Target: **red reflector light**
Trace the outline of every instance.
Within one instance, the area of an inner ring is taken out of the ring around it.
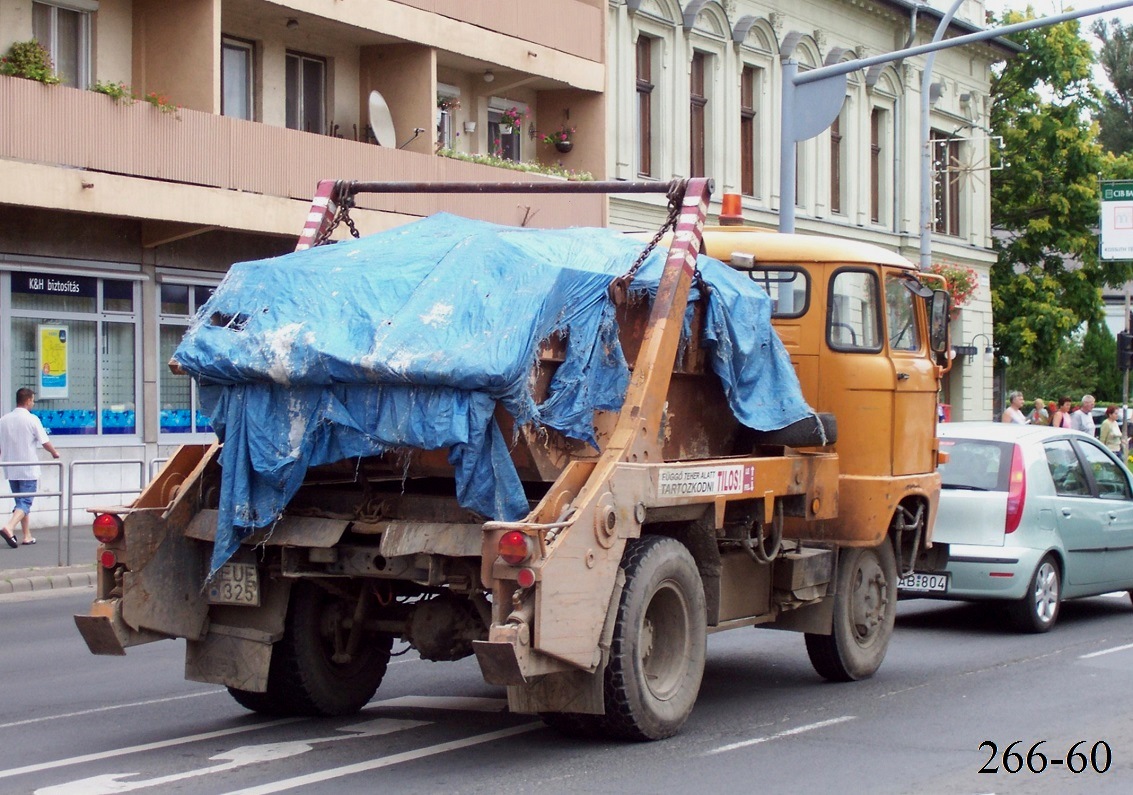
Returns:
[[[1005,534],[1011,534],[1018,528],[1023,513],[1026,497],[1026,482],[1022,451],[1020,445],[1014,445],[1009,478],[1005,525]]]
[[[529,568],[522,568],[517,573],[517,583],[520,587],[527,588],[531,587],[535,581],[535,574],[533,570]]]
[[[719,221],[720,225],[741,225],[743,222],[741,198],[740,194],[733,194],[727,193],[723,195],[721,209],[719,216]]]
[[[501,558],[510,565],[517,566],[523,563],[531,556],[531,546],[528,537],[522,532],[513,530],[506,533],[501,537],[498,546],[498,551]]]
[[[122,520],[117,515],[106,513],[96,515],[92,525],[92,530],[94,535],[98,541],[105,544],[110,543],[116,540],[120,537],[122,530]]]
[[[989,577],[1006,578],[1011,578],[1015,575],[1010,572],[989,572]]]
[[[100,556],[100,564],[107,569],[113,569],[117,564],[117,558],[115,553],[111,550],[104,550]]]

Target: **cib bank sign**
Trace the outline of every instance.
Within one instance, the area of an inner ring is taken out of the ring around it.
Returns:
[[[1133,260],[1133,180],[1127,181],[1102,181],[1101,186],[1101,260]]]

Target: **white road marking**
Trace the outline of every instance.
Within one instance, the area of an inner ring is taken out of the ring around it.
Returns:
[[[543,723],[531,723],[439,744],[340,767],[312,773],[231,792],[227,795],[265,795],[369,771],[481,744],[533,731],[543,727]]]
[[[856,716],[843,716],[786,730],[770,735],[730,744],[708,751],[704,755],[708,755],[722,753],[752,746],[778,739],[803,733],[852,720]]]
[[[401,707],[431,709],[487,712],[501,712],[507,709],[507,700],[498,698],[445,696],[403,696],[395,698],[370,702],[367,706],[367,710],[377,707]]]
[[[294,717],[279,719],[251,725],[202,733],[105,751],[42,763],[34,764],[0,771],[0,779],[68,766],[165,748],[227,736],[249,732],[297,722],[305,718]]]
[[[1078,659],[1088,659],[1116,652],[1127,650],[1133,648],[1133,643],[1107,649],[1106,649],[1091,653],[1080,655]]]
[[[70,718],[141,706],[145,706],[211,695],[215,695],[228,692],[223,687],[218,689],[172,697],[139,701],[113,705],[85,710],[46,716],[0,724],[0,729],[10,728],[64,718]]]
[[[220,761],[220,764],[144,780],[124,781],[138,773],[110,773],[38,789],[35,795],[107,795],[166,785],[210,774],[230,771],[241,767],[284,759],[308,752],[316,744],[394,733],[430,724],[424,721],[388,719],[381,718],[337,729],[341,734],[318,738],[238,747],[210,757],[208,761]]]

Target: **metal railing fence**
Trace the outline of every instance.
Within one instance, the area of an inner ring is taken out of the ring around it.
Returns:
[[[52,491],[39,491],[39,485],[43,481],[37,478],[37,490],[33,492],[6,492],[0,493],[0,499],[29,496],[34,497],[58,497],[58,526],[62,528],[63,520],[63,499],[65,487],[63,462],[57,460],[49,461],[32,460],[34,461],[8,462],[0,463],[0,471],[4,471],[4,483],[8,482],[7,473],[7,467],[29,466],[33,465],[58,470],[56,481],[59,489]],[[59,544],[58,557],[62,561],[62,532],[57,543]]]
[[[24,461],[0,463],[0,471],[4,476],[0,481],[3,487],[9,485],[5,470],[9,467],[34,465],[56,471],[56,489],[43,490],[44,478],[39,478],[36,492],[0,491],[0,501],[18,497],[53,498],[57,499],[57,566],[71,565],[71,546],[75,498],[115,494],[133,498],[140,494],[147,484],[168,460],[168,455],[147,461],[143,458],[88,459],[75,460],[65,464],[61,461]],[[113,488],[75,487],[78,471],[94,466],[105,467],[119,467],[125,481],[124,467],[136,467],[137,484],[123,482]]]

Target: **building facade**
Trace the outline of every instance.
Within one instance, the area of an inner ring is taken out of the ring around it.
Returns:
[[[601,173],[604,165],[605,9],[603,0],[492,0],[374,0],[364,3],[244,0],[0,0],[0,55],[33,38],[46,47],[62,83],[52,85],[0,74],[0,412],[12,409],[16,388],[29,385],[40,393],[36,408],[61,452],[78,504],[115,502],[116,495],[85,492],[134,489],[178,443],[214,439],[189,379],[171,374],[165,365],[189,321],[233,262],[273,256],[293,249],[319,179],[496,182],[550,179],[435,154],[441,146],[454,155],[486,154]],[[360,199],[353,217],[361,233],[381,230],[442,209],[505,224],[538,226],[605,225],[606,207],[602,196],[370,196]],[[572,152],[561,154],[538,134],[568,124],[576,130]],[[54,502],[40,499],[35,521],[54,522]],[[41,490],[57,490],[60,470],[45,468]],[[513,108],[522,124],[507,131],[503,122]]]
[[[12,409],[16,388],[29,385],[39,391],[38,411],[63,456],[66,472],[48,470],[44,478],[66,477],[76,505],[114,501],[113,489],[129,493],[177,444],[214,438],[191,382],[165,367],[183,331],[232,263],[291,251],[319,179],[502,182],[549,178],[495,166],[506,160],[588,172],[597,178],[662,181],[696,175],[715,177],[718,193],[741,192],[746,220],[771,229],[778,221],[779,82],[784,58],[795,58],[803,68],[890,51],[930,39],[941,13],[903,0],[807,0],[803,3],[687,0],[374,0],[359,4],[317,0],[0,0],[0,53],[32,38],[44,45],[61,80],[57,86],[0,74],[0,412]],[[922,57],[850,76],[844,108],[831,130],[798,145],[797,230],[863,238],[917,259]],[[994,153],[984,129],[991,66],[1004,52],[982,45],[946,50],[937,57],[931,103],[935,194],[933,258],[975,266],[984,286],[956,324],[956,343],[990,335],[988,171]],[[664,213],[660,202],[587,196],[398,195],[361,197],[353,214],[360,232],[375,232],[441,210],[513,225],[656,228]],[[944,398],[963,419],[990,415],[991,365],[958,357]],[[968,0],[952,33],[972,30],[983,4]],[[543,140],[560,130],[570,131],[570,147]]]
[[[746,222],[773,229],[779,225],[783,61],[796,60],[800,71],[850,60],[870,57],[930,42],[950,3],[933,2],[940,9],[904,0],[823,0],[794,3],[781,0],[609,0],[608,173],[617,179],[669,179],[675,176],[709,176],[716,180],[716,195],[740,193]],[[992,361],[982,353],[992,342],[989,268],[996,258],[991,250],[990,179],[998,164],[996,143],[986,128],[992,65],[1015,52],[1002,42],[948,48],[937,53],[930,78],[928,137],[921,132],[925,55],[849,73],[844,104],[833,125],[818,136],[796,144],[795,231],[851,237],[895,250],[917,263],[921,258],[921,158],[927,144],[931,157],[931,261],[972,267],[980,286],[952,324],[957,352],[941,398],[955,419],[991,419],[994,413]],[[663,218],[663,200],[637,197],[610,199],[610,224],[625,229],[651,229]],[[982,29],[985,9],[979,0],[964,0],[947,34],[948,38]]]

